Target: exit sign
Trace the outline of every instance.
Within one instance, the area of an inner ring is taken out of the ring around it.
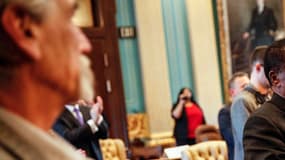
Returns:
[[[122,38],[135,38],[136,34],[135,33],[135,27],[133,26],[122,26],[124,27],[119,27],[118,29],[119,33],[119,37]]]

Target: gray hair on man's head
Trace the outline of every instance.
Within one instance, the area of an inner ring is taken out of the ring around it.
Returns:
[[[38,22],[41,22],[45,14],[48,7],[48,3],[49,5],[51,1],[49,0],[1,0],[0,3],[0,16],[2,17],[3,12],[7,6],[12,5],[13,5],[19,9],[19,13],[25,14],[29,14],[33,19],[34,20]]]
[[[7,32],[2,23],[2,18],[5,11],[8,7],[13,7],[13,9],[18,18],[22,18],[26,16],[30,17],[32,21],[40,24],[46,16],[49,5],[55,3],[51,0],[0,0],[0,87],[10,86],[6,84],[11,82],[14,77],[14,73],[21,64],[26,63],[31,61],[25,54],[22,54],[23,51],[21,49],[14,41]]]

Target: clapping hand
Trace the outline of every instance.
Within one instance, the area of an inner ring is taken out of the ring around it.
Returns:
[[[104,108],[103,105],[103,99],[99,96],[97,96],[96,99],[96,103],[93,105],[97,105],[99,108],[99,113],[102,114]]]
[[[103,101],[101,97],[99,96],[97,96],[96,99],[97,102],[92,104],[91,107],[90,114],[92,119],[97,123],[101,114],[102,114],[103,110]]]

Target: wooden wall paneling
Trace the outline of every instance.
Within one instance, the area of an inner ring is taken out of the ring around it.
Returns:
[[[96,78],[96,88],[95,86],[96,95],[102,96],[104,100],[104,112],[110,125],[110,137],[115,138],[119,138],[123,140],[128,147],[128,137],[127,126],[126,111],[124,95],[122,77],[118,45],[118,40],[116,24],[115,17],[115,0],[99,0],[98,5],[100,9],[100,13],[102,18],[100,22],[101,23],[100,27],[84,28],[83,29],[84,32],[90,40],[93,48],[90,58],[92,62],[92,68]],[[108,88],[107,83],[110,83],[109,91],[106,89]],[[109,63],[106,66],[106,60]]]
[[[120,138],[123,137],[126,143],[128,144],[127,121],[125,101],[124,94],[122,76],[120,61],[118,43],[118,39],[116,23],[115,16],[116,12],[115,7],[115,2],[114,0],[110,0],[108,1],[104,1],[105,5],[104,6],[107,13],[104,18],[105,19],[104,24],[104,26],[107,32],[106,33],[107,37],[106,44],[106,52],[108,55],[109,62],[110,66],[107,69],[107,74],[112,86],[112,91],[109,95],[110,100],[110,104],[112,108],[111,117],[115,125],[113,125],[114,134]],[[122,132],[118,132],[116,131],[122,130]]]

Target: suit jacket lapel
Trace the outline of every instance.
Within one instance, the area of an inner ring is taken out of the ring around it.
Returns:
[[[79,108],[82,114],[84,121],[85,122],[90,119],[91,119],[89,111],[90,111],[89,107],[88,109],[87,106],[79,106]]]
[[[68,109],[65,108],[62,116],[61,117],[61,118],[64,122],[65,123],[71,128],[73,128],[74,125],[79,126],[80,126],[80,123],[79,122]]]

